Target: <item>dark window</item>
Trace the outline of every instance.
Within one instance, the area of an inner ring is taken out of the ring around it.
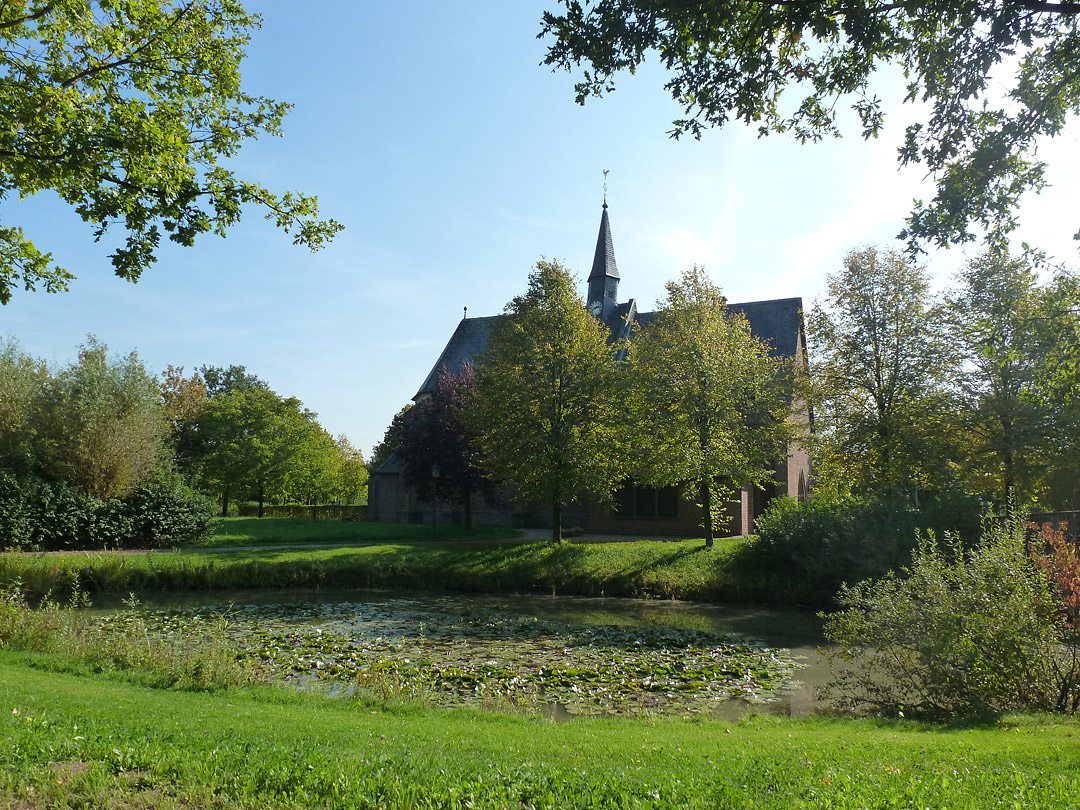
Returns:
[[[679,488],[675,486],[656,488],[636,484],[631,480],[627,480],[616,493],[616,514],[622,517],[641,518],[676,518],[678,514],[678,506]]]
[[[678,515],[678,506],[679,494],[678,487],[671,486],[662,488],[657,491],[657,516],[665,518],[676,518]]]

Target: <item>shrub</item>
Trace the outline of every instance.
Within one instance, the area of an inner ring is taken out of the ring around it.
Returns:
[[[787,596],[819,603],[827,603],[844,582],[855,582],[898,569],[909,562],[919,523],[919,515],[914,510],[894,502],[868,499],[833,500],[812,498],[804,502],[785,498],[775,500],[757,522],[757,536],[751,540],[741,562],[748,568],[770,571],[779,588],[788,590]]]
[[[789,600],[829,604],[841,585],[881,576],[909,564],[919,530],[946,531],[971,540],[978,537],[980,502],[964,495],[944,494],[923,500],[922,509],[916,509],[904,500],[872,497],[814,498],[801,502],[786,498],[777,498],[756,523],[757,536],[750,541],[741,562],[746,570],[768,571],[771,578]]]
[[[120,545],[144,548],[189,545],[209,538],[215,514],[215,508],[212,500],[188,487],[179,475],[169,472],[163,472],[141,486],[124,501],[124,510],[132,522],[131,535]]]
[[[209,536],[213,507],[207,499],[193,492],[174,474],[163,473],[145,483],[127,498],[105,501],[77,490],[61,482],[47,481],[32,475],[16,476],[0,470],[0,547],[13,549],[68,550],[137,547],[141,548],[194,543]]]
[[[920,537],[911,565],[903,573],[842,588],[837,599],[842,609],[826,619],[825,637],[837,645],[829,654],[838,674],[826,691],[845,708],[894,712],[905,710],[928,715],[971,715],[988,711],[1069,709],[1068,701],[1061,701],[1063,661],[1067,657],[1052,588],[1034,560],[1025,555],[1025,530],[1018,522],[987,528],[979,544],[968,550],[950,536],[940,545],[931,534]]]

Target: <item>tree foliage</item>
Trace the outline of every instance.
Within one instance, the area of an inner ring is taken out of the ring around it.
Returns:
[[[641,457],[635,467],[644,481],[660,487],[686,482],[688,495],[700,500],[707,547],[714,545],[714,519],[721,511],[723,497],[733,489],[760,486],[770,480],[776,465],[785,458],[790,432],[787,428],[791,375],[760,340],[753,336],[746,318],[729,312],[723,294],[699,266],[686,271],[679,282],[668,282],[666,299],[660,303],[654,320],[641,328],[630,342],[626,391]]]
[[[125,240],[110,256],[116,275],[135,282],[154,261],[162,236],[188,247],[203,233],[222,234],[239,220],[244,206],[256,205],[297,243],[317,250],[342,227],[332,220],[319,221],[315,197],[292,192],[276,195],[257,183],[239,178],[224,165],[246,141],[262,134],[279,135],[288,104],[249,94],[241,85],[239,66],[258,20],[235,0],[29,0],[0,3],[0,200],[16,194],[20,199],[49,189],[73,207],[100,240],[119,228]],[[61,291],[73,277],[17,227],[0,225],[0,303],[7,304],[15,287]]]
[[[1049,470],[1046,499],[1057,509],[1080,509],[1080,278],[1061,271],[1040,293],[1038,309],[1034,316],[1034,324],[1039,344],[1040,360],[1035,369],[1035,392],[1041,404],[1050,413],[1044,445],[1049,449],[1045,461]]]
[[[965,475],[976,491],[993,492],[1003,506],[1029,503],[1040,495],[1038,481],[1045,470],[1046,439],[1051,424],[1050,411],[1035,393],[1037,371],[1045,360],[1036,329],[1039,295],[1037,277],[1026,259],[990,251],[972,258],[959,276],[959,287],[950,292],[948,304],[948,336],[960,355],[959,389],[966,441]]]
[[[373,447],[371,456],[367,464],[369,473],[374,474],[379,467],[389,459],[401,444],[406,415],[415,404],[410,402],[403,406],[401,410],[397,412],[384,432],[383,438]]]
[[[127,496],[162,466],[166,426],[159,387],[134,352],[124,356],[110,357],[106,346],[91,338],[80,350],[77,361],[46,379],[33,404],[35,458],[46,476],[67,483],[83,492],[104,500]]]
[[[269,389],[256,387],[248,390],[234,390],[214,395],[198,415],[196,429],[200,442],[196,462],[204,485],[221,495],[223,514],[227,513],[230,498],[236,495],[253,495],[260,503],[260,514],[267,498],[285,492],[289,475],[299,476],[295,467],[313,433],[314,414],[306,410],[298,399],[281,397]]]
[[[954,365],[924,271],[899,253],[870,247],[848,253],[841,273],[829,276],[827,300],[815,303],[806,321],[811,354],[811,395],[815,410],[815,459],[820,481],[836,491],[909,493],[948,481],[947,461],[952,452],[942,445],[949,432],[941,423],[948,413],[949,374]]]
[[[931,538],[923,538],[902,578],[894,575],[842,589],[838,598],[843,610],[827,618],[824,636],[836,644],[834,662],[843,666],[830,691],[853,707],[888,712],[902,710],[938,715],[1011,710],[1076,710],[1079,686],[1076,676],[1075,657],[1064,647],[1051,585],[1025,551],[1025,529],[1018,522],[988,530],[978,546],[966,551],[957,543],[938,544]]]
[[[13,338],[0,339],[0,466],[21,473],[29,470],[33,464],[31,413],[32,404],[48,375],[45,365],[24,353]]]
[[[438,376],[434,393],[405,412],[398,451],[402,466],[402,481],[423,500],[432,501],[437,496],[443,500],[461,502],[465,529],[471,528],[472,498],[474,494],[490,494],[492,488],[488,478],[484,475],[482,455],[468,417],[468,411],[474,407],[476,392],[476,375],[472,365],[467,363],[457,374],[450,374],[444,369]],[[433,473],[437,466],[438,472],[437,482]]]
[[[703,129],[738,122],[757,124],[759,133],[790,132],[802,143],[840,134],[839,114],[845,103],[855,112],[863,138],[877,137],[886,118],[881,99],[874,92],[874,72],[886,65],[898,65],[907,80],[906,100],[925,104],[925,116],[909,126],[898,157],[901,165],[920,164],[937,182],[936,196],[928,203],[917,202],[902,235],[914,245],[928,242],[942,245],[972,241],[979,226],[999,238],[1016,226],[1015,211],[1022,193],[1045,186],[1044,165],[1034,154],[1038,139],[1059,134],[1070,117],[1080,112],[1080,3],[1021,0],[933,0],[847,0],[750,2],[657,0],[560,0],[563,13],[545,12],[541,36],[550,38],[545,63],[568,71],[584,66],[576,91],[578,103],[612,92],[618,72],[633,71],[655,53],[670,76],[665,86],[687,116],[674,122],[673,135],[701,135]]]
[[[607,329],[588,313],[569,272],[556,262],[540,261],[530,276],[527,293],[513,299],[506,307],[507,316],[494,322],[487,350],[477,361],[478,383],[473,420],[489,471],[497,482],[512,486],[515,497],[526,502],[539,500],[552,508],[552,539],[561,542],[562,506],[583,491],[607,501],[624,473],[622,443],[615,377],[616,371],[614,350],[608,343]]]

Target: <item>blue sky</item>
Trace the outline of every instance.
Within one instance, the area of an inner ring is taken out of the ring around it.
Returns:
[[[420,385],[467,306],[471,316],[494,314],[523,289],[530,269],[540,257],[560,260],[580,275],[583,291],[599,224],[604,169],[610,169],[608,199],[623,300],[632,296],[647,310],[662,295],[663,285],[693,263],[705,264],[732,301],[801,296],[808,308],[849,250],[867,244],[891,246],[914,197],[931,194],[919,169],[899,171],[894,152],[912,110],[900,105],[900,82],[885,82],[895,107],[882,138],[869,143],[853,136],[808,147],[777,135],[763,140],[742,127],[708,133],[702,141],[668,139],[669,122],[681,112],[662,89],[663,74],[652,65],[623,80],[614,95],[581,108],[573,102],[572,77],[540,67],[545,45],[536,38],[541,12],[555,0],[505,0],[362,2],[251,0],[245,6],[264,15],[243,67],[248,91],[294,102],[283,137],[250,143],[235,162],[236,170],[277,190],[298,189],[319,195],[322,211],[347,227],[332,245],[316,255],[295,246],[252,209],[227,238],[207,237],[191,249],[167,247],[137,286],[113,277],[107,257],[119,240],[93,243],[89,227],[47,195],[0,206],[5,224],[21,224],[78,277],[67,294],[19,293],[0,312],[0,332],[14,335],[31,355],[66,364],[90,332],[120,353],[136,349],[148,367],[243,364],[282,394],[300,397],[331,433],[345,432],[366,454]],[[1043,146],[1053,188],[1024,205],[1021,237],[1075,266],[1080,127],[1073,121],[1063,136]],[[964,261],[962,250],[929,255],[927,265],[942,284]]]

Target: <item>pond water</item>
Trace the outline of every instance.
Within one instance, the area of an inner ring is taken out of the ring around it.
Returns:
[[[703,715],[735,718],[752,710],[799,714],[815,708],[815,689],[828,679],[828,668],[816,650],[822,642],[820,619],[808,612],[758,607],[604,598],[497,595],[408,594],[371,591],[247,592],[212,598],[188,595],[152,599],[138,608],[138,614],[160,633],[184,635],[185,629],[222,616],[224,631],[267,676],[302,688],[341,693],[363,691],[451,706],[479,706],[548,714],[558,719],[582,715],[605,716]],[[129,609],[110,611],[109,621],[121,624],[133,614]]]

